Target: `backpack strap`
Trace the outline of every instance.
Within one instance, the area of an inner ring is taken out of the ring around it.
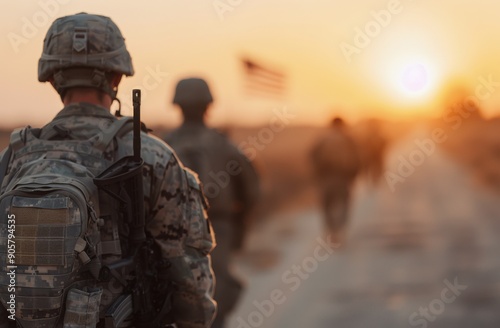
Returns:
[[[65,137],[65,136],[69,135],[69,131],[64,130],[57,126],[58,121],[52,121],[43,127],[39,136],[39,138],[45,140],[49,140],[57,136]]]
[[[129,124],[134,122],[132,117],[122,117],[112,123],[110,127],[106,130],[101,132],[98,136],[94,146],[95,147],[104,152],[115,137],[120,136],[134,129],[133,128],[132,124]]]
[[[19,128],[15,129],[11,134],[10,139],[10,143],[9,145],[14,153],[26,144],[27,135],[28,131],[32,128],[29,126],[25,126],[27,127]]]
[[[6,175],[12,152],[12,149],[10,144],[4,153],[2,159],[0,163],[0,190],[3,183],[3,181]]]
[[[129,123],[133,123],[133,117],[122,117],[111,124],[108,129],[102,131],[95,136],[89,139],[93,144],[93,146],[103,152],[104,152],[109,145],[116,136],[122,135],[132,130],[133,128],[132,124],[128,125]],[[52,121],[43,128],[41,133],[39,137],[40,139],[49,140],[56,136],[60,136],[65,137],[70,135],[70,131],[64,130],[57,125],[58,121]]]
[[[17,128],[11,133],[9,145],[2,157],[0,164],[0,189],[3,184],[3,180],[7,174],[8,166],[13,153],[24,145],[26,141],[26,135],[28,130],[32,127],[28,126],[23,128]]]

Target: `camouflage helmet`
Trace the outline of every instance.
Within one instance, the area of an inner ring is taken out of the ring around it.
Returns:
[[[187,78],[179,81],[176,87],[173,103],[182,106],[202,105],[206,105],[214,101],[213,99],[208,85],[206,81],[200,78]]]
[[[43,52],[38,64],[38,80],[43,83],[52,79],[56,89],[62,98],[67,89],[73,87],[94,87],[106,92],[114,98],[117,91],[112,89],[106,75],[110,73],[117,73],[132,76],[134,72],[130,55],[126,48],[123,36],[115,23],[108,17],[83,13],[62,17],[55,20],[49,29],[44,40]]]

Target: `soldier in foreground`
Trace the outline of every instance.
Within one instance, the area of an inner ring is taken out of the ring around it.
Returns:
[[[313,167],[316,180],[320,191],[325,223],[328,233],[332,234],[332,239],[337,243],[343,243],[344,239],[345,229],[348,216],[351,191],[354,180],[358,173],[360,166],[358,153],[356,145],[349,133],[346,125],[342,118],[337,117],[332,120],[330,128],[326,137],[319,142],[313,149],[311,154]]]
[[[109,17],[81,13],[57,19],[48,30],[38,68],[39,82],[50,82],[61,98],[64,107],[49,124],[37,132],[40,145],[56,140],[63,140],[62,145],[69,145],[66,149],[52,149],[44,153],[34,153],[28,156],[4,150],[2,157],[10,156],[2,186],[2,193],[19,170],[37,159],[54,158],[52,164],[63,159],[87,167],[95,175],[123,156],[131,153],[133,133],[116,134],[98,158],[85,157],[87,141],[92,140],[91,145],[98,144],[118,119],[109,112],[112,102],[116,99],[117,89],[123,75],[131,76],[135,73],[120,30]],[[171,283],[171,309],[168,314],[172,321],[160,318],[159,327],[174,322],[178,328],[210,327],[216,311],[216,305],[213,299],[213,277],[210,265],[210,252],[214,245],[213,234],[206,216],[206,202],[196,177],[179,162],[170,148],[163,142],[142,132],[140,154],[144,162],[142,170],[144,198],[135,201],[144,203],[146,233],[158,251],[161,262],[165,262],[159,278]],[[108,283],[90,278],[72,284],[70,292],[76,289],[76,299],[69,303],[66,294],[67,286],[59,286],[62,276],[37,275],[47,273],[36,271],[24,281],[18,281],[16,317],[16,323],[7,317],[7,294],[2,294],[0,327],[10,327],[22,322],[25,327],[55,327],[87,327],[113,327],[103,317],[127,286],[115,274]],[[102,217],[103,211],[112,212],[100,203],[102,224],[100,246],[94,249],[103,260],[114,258],[120,259],[124,252],[122,236],[123,222]],[[46,250],[37,248],[31,250],[19,247],[17,257],[34,251],[33,256],[24,258],[40,269]],[[88,254],[92,258],[97,257],[88,250],[93,241],[88,238],[82,242],[88,246],[77,251]],[[35,235],[54,236],[57,231],[44,229],[40,226]],[[28,296],[23,296],[23,286],[38,293],[36,301]],[[17,226],[16,239],[28,237],[29,231]],[[122,325],[145,326],[132,317]],[[45,206],[52,213],[61,213],[44,198]],[[79,266],[78,257],[73,268],[88,269],[85,265]],[[49,273],[59,267],[49,267]],[[2,289],[7,283],[1,279]],[[69,224],[63,229],[73,229]],[[54,295],[64,295],[61,300]],[[81,304],[82,299],[90,301]],[[160,305],[164,300],[157,300]],[[159,297],[167,298],[166,294]]]
[[[225,318],[235,305],[243,286],[241,282],[231,273],[230,266],[231,254],[242,246],[248,215],[257,200],[259,191],[257,174],[249,160],[230,142],[227,137],[205,125],[205,115],[213,99],[207,83],[203,79],[195,78],[189,78],[179,81],[176,87],[173,103],[180,106],[184,119],[183,124],[166,137],[165,141],[172,146],[185,165],[197,172],[203,184],[205,193],[209,201],[209,214],[217,239],[217,246],[212,254],[213,266],[216,277],[215,299],[218,305],[218,313],[213,327],[218,328],[223,327]]]

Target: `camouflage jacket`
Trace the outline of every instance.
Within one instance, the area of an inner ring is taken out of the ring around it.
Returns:
[[[213,234],[206,213],[206,202],[195,174],[183,166],[169,147],[159,139],[143,133],[141,137],[142,141],[141,155],[145,163],[144,170],[144,202],[149,231],[162,251],[162,255],[172,264],[169,270],[170,277],[175,284],[175,290],[172,298],[174,319],[178,327],[210,327],[217,306],[212,298],[214,283],[209,254],[215,245]],[[107,109],[86,103],[70,104],[60,111],[54,119],[58,127],[69,132],[69,139],[87,139],[109,126],[116,119]],[[112,162],[119,156],[132,154],[132,147],[126,147],[128,153],[118,155],[117,143],[111,143],[103,155]],[[11,174],[18,170],[10,163],[3,186],[7,184]],[[122,141],[127,144],[132,145],[133,133],[124,134]]]
[[[259,192],[259,177],[250,160],[224,135],[206,126],[201,122],[187,122],[165,137],[166,142],[173,148],[186,166],[198,173],[204,187],[204,192],[210,203],[209,215],[214,225],[216,220],[220,223],[230,224],[233,229],[232,236],[219,235],[219,238],[228,238],[235,249],[241,248],[245,237],[248,225],[249,213],[258,200]]]
[[[209,214],[214,221],[219,217],[229,217],[235,214],[245,215],[256,202],[259,194],[259,181],[257,173],[250,161],[226,136],[206,126],[200,122],[185,122],[182,126],[163,138],[176,152],[184,164],[198,174],[203,184],[205,194],[210,204]]]

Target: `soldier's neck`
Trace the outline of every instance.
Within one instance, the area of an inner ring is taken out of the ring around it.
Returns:
[[[111,108],[112,100],[110,96],[104,93],[99,92],[95,90],[82,88],[77,90],[69,90],[65,96],[62,103],[66,106],[73,103],[85,102],[103,107],[109,110]]]

